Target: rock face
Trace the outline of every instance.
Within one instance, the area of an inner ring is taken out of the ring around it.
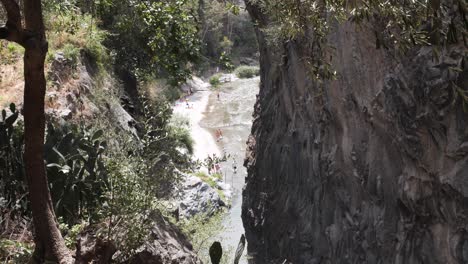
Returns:
[[[211,187],[206,183],[199,178],[195,176],[191,175],[183,175],[184,179],[182,182],[180,189],[177,195],[178,199],[179,216],[186,218],[190,218],[200,213],[205,214],[211,215],[226,205],[220,197],[215,189]]]
[[[311,79],[301,58],[309,56],[310,44],[303,40],[292,41],[279,49],[268,46],[262,31],[257,30],[261,55],[261,89],[255,108],[254,121],[246,161],[248,175],[243,195],[243,219],[252,263],[384,263],[468,263],[468,112],[464,112],[460,98],[456,99],[455,85],[466,90],[468,86],[468,64],[466,46],[453,44],[442,53],[440,61],[434,60],[430,48],[417,48],[402,59],[395,58],[388,50],[376,48],[374,33],[370,25],[359,27],[352,24],[346,24],[335,27],[328,40],[336,48],[331,62],[338,73],[337,80],[319,84]],[[256,6],[248,5],[249,12],[261,27],[268,21]],[[461,68],[463,72],[458,75],[451,72],[451,67]]]
[[[126,264],[201,264],[201,262],[192,250],[193,250],[192,246],[184,235],[182,235],[178,228],[162,217],[159,213],[155,213],[154,218],[155,224],[150,236],[151,238],[138,251]]]

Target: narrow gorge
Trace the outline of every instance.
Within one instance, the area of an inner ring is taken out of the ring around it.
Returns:
[[[464,0],[77,0],[0,0],[0,264],[156,263],[161,264],[468,264],[468,2]]]
[[[394,49],[380,46],[376,18],[360,24],[351,22],[333,23],[325,42],[334,48],[325,55],[338,75],[335,80],[318,81],[313,79],[305,59],[318,55],[313,33],[308,31],[302,36],[276,46],[269,42],[266,29],[272,20],[263,8],[247,0],[247,10],[256,24],[260,50],[261,77],[260,92],[255,108],[254,121],[245,161],[248,171],[243,197],[242,215],[252,263],[468,263],[468,114],[463,108],[464,103],[457,95],[457,89],[465,92],[468,87],[467,47],[461,36],[456,42],[447,43],[435,57],[432,47],[417,45],[401,56]],[[439,14],[445,26],[458,19],[467,19],[458,1],[441,1],[445,6]]]

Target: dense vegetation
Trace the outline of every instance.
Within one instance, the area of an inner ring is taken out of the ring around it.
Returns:
[[[238,5],[240,1],[196,0],[141,1],[125,0],[63,0],[25,1],[2,0],[3,7],[0,11],[0,21],[6,26],[1,28],[0,38],[7,40],[0,43],[0,64],[11,70],[9,79],[2,75],[0,85],[12,86],[33,70],[39,76],[41,89],[45,87],[43,58],[46,52],[47,85],[57,92],[76,81],[79,67],[85,66],[91,73],[93,82],[97,84],[87,96],[101,113],[92,121],[75,116],[66,122],[52,114],[48,116],[46,130],[43,118],[43,100],[23,103],[30,117],[22,119],[21,110],[0,95],[1,107],[10,106],[2,112],[0,123],[0,239],[0,256],[0,261],[21,262],[32,253],[31,238],[23,234],[31,234],[32,201],[28,197],[29,189],[27,172],[31,173],[31,161],[40,166],[45,159],[53,216],[57,215],[67,247],[74,249],[77,234],[86,227],[91,227],[96,235],[120,246],[120,261],[129,258],[149,233],[151,211],[165,211],[159,200],[168,195],[178,181],[179,172],[191,171],[195,165],[191,162],[192,142],[184,125],[171,123],[171,110],[168,99],[178,99],[178,89],[193,73],[204,74],[220,70],[231,71],[241,64],[254,64],[258,52],[253,26],[246,11]],[[270,17],[268,25],[258,25],[268,38],[270,45],[281,47],[292,41],[306,41],[311,44],[311,57],[303,58],[313,77],[319,80],[333,78],[336,74],[326,55],[333,54],[333,47],[328,46],[327,37],[333,25],[347,21],[358,24],[369,22],[375,25],[376,46],[394,51],[395,56],[401,56],[416,46],[432,46],[435,60],[445,46],[463,40],[466,46],[466,2],[462,0],[437,1],[373,0],[354,1],[342,0],[321,1],[307,0],[250,0],[250,4],[255,5]],[[130,76],[135,82],[138,111],[132,111],[135,131],[121,131],[105,113],[113,103],[118,102],[129,92],[124,88],[130,83],[128,79],[112,82],[118,76]],[[163,79],[171,86],[165,96],[149,96],[143,84],[151,83],[155,79]],[[234,72],[242,79],[259,75],[259,68],[242,66]],[[34,55],[35,68],[27,58],[24,72],[18,70],[22,64],[21,57],[25,52]],[[24,153],[28,152],[28,142],[37,143],[34,159],[24,160]],[[220,75],[214,75],[209,82],[216,88],[221,82]],[[465,89],[454,87],[462,99],[468,98]],[[35,118],[30,106],[38,106],[39,118]],[[445,13],[456,12],[450,21],[444,20]],[[56,64],[62,57],[66,65],[59,69]],[[31,91],[32,82],[26,78],[27,92]],[[39,45],[30,45],[25,39],[38,41]],[[35,141],[25,135],[25,131],[34,136]],[[32,127],[37,127],[40,133],[33,133]],[[49,223],[53,228],[55,219]]]
[[[372,23],[374,28],[376,43],[376,47],[392,50],[396,56],[401,56],[416,46],[433,46],[434,58],[438,59],[444,46],[456,43],[461,40],[467,45],[467,30],[468,26],[466,16],[467,6],[466,1],[460,0],[447,1],[433,0],[428,1],[416,0],[412,1],[400,0],[393,1],[377,0],[367,0],[363,1],[345,0],[320,1],[308,0],[303,1],[287,0],[251,0],[250,3],[257,6],[267,14],[271,21],[268,25],[262,25],[263,30],[267,36],[271,45],[280,45],[288,41],[303,40],[312,43],[312,53],[309,58],[304,58],[308,65],[312,76],[319,80],[334,78],[336,74],[326,55],[333,54],[334,48],[327,43],[327,37],[330,30],[338,23],[344,23],[348,21],[360,25],[367,23]]]
[[[91,120],[83,117],[85,113],[73,112],[65,121],[52,113],[48,114],[45,135],[44,156],[51,199],[66,246],[75,251],[78,234],[86,230],[107,241],[113,241],[120,251],[119,260],[127,260],[150,234],[152,211],[168,212],[159,200],[166,198],[178,183],[180,172],[193,171],[195,164],[191,161],[192,141],[184,124],[171,122],[172,111],[168,99],[175,100],[177,96],[168,98],[167,94],[177,94],[178,87],[194,72],[203,73],[217,67],[229,70],[246,58],[256,56],[256,43],[252,25],[246,13],[233,3],[213,1],[128,1],[44,0],[42,4],[45,34],[48,44],[48,52],[45,63],[48,90],[55,94],[65,93],[79,81],[82,66],[87,68],[94,84],[91,90],[86,87],[76,103],[81,109],[94,104],[100,113]],[[25,150],[24,121],[20,112],[24,106],[18,98],[0,96],[2,108],[9,105],[8,100],[19,102],[18,107],[13,103],[3,111],[0,123],[0,202],[2,206],[0,218],[0,261],[10,263],[23,263],[33,254],[31,215],[32,204],[28,198],[27,163],[23,158]],[[133,131],[122,131],[109,116],[109,108],[126,96],[128,80],[114,81],[124,75],[132,76],[136,81],[137,91],[138,111],[130,111],[135,122]],[[0,57],[2,66],[15,69],[22,66],[21,58],[27,45],[13,38],[13,42],[0,41]],[[147,88],[156,79],[164,79],[173,92],[153,95]],[[12,71],[1,86],[15,85],[23,79],[23,71]],[[10,9],[0,8],[0,21],[11,23]],[[46,107],[57,108],[56,98],[47,98]],[[5,7],[12,2],[2,1]]]

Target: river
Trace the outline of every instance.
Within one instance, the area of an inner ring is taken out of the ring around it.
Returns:
[[[231,209],[226,214],[223,221],[223,228],[217,237],[225,249],[229,249],[231,253],[235,252],[241,236],[244,232],[241,216],[242,197],[241,193],[244,185],[247,172],[243,165],[246,147],[246,142],[251,130],[252,122],[252,115],[259,88],[259,77],[250,79],[238,79],[222,85],[219,90],[219,101],[216,92],[211,93],[204,117],[200,122],[200,126],[206,129],[214,134],[216,129],[221,129],[223,135],[223,139],[217,142],[220,149],[231,156],[228,161],[221,164],[221,168],[225,177],[226,182],[233,187],[233,193]],[[240,263],[248,263],[245,256],[246,248]],[[233,163],[237,164],[237,174],[233,170]],[[231,258],[227,263],[233,263]]]
[[[212,242],[216,240],[221,242],[223,246],[223,251],[229,253],[229,260],[222,263],[232,263],[232,259],[240,238],[244,231],[241,216],[242,197],[241,193],[247,173],[243,165],[247,140],[252,126],[252,115],[259,87],[259,77],[248,79],[235,79],[231,82],[225,83],[219,87],[219,100],[216,91],[211,91],[204,88],[188,97],[189,109],[184,101],[174,104],[174,114],[187,119],[190,124],[191,134],[194,141],[194,158],[202,160],[209,155],[215,154],[220,157],[223,152],[231,156],[228,160],[220,165],[226,183],[230,185],[233,192],[231,202],[231,207],[224,216],[220,230],[215,236],[211,238]],[[214,132],[220,128],[224,136],[222,140],[216,141]],[[240,263],[247,264],[245,251]],[[237,173],[233,172],[233,164],[237,165]],[[206,255],[209,248],[204,248]]]

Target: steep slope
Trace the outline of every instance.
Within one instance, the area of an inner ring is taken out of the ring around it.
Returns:
[[[310,55],[311,43],[304,40],[291,41],[280,48],[268,46],[263,31],[257,30],[261,55],[261,84],[246,161],[248,175],[244,192],[243,217],[250,252],[254,263],[309,263],[468,263],[468,113],[464,112],[460,100],[456,101],[453,82],[466,89],[468,81],[467,49],[463,44],[451,45],[441,56],[441,61],[434,61],[431,48],[419,48],[409,53],[406,58],[397,59],[386,49],[377,49],[373,29],[368,25],[358,26],[348,23],[335,27],[328,42],[336,48],[331,62],[338,73],[337,80],[320,84],[312,80],[302,59]],[[249,12],[261,29],[269,20],[256,6],[248,5]],[[450,72],[450,67],[459,67],[465,69],[458,77]]]

